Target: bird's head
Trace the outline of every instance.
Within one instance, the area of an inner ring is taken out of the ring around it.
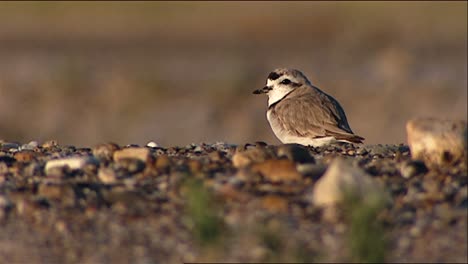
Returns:
[[[305,85],[311,85],[310,82],[304,74],[300,71],[295,69],[280,68],[271,72],[267,77],[266,86],[260,89],[253,91],[253,94],[267,94],[269,98],[268,105],[271,105],[277,102],[294,90]]]

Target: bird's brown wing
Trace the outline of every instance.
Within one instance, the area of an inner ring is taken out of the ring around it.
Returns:
[[[298,136],[305,137],[316,138],[332,136],[339,140],[346,140],[357,143],[362,143],[363,138],[354,134],[348,124],[344,111],[335,99],[323,93],[316,92],[312,93],[308,90],[299,90],[278,103],[272,108],[278,120],[278,123],[282,125],[284,129],[290,131]]]

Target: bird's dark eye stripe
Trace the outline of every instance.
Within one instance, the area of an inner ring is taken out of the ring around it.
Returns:
[[[268,76],[268,79],[273,80],[275,80],[279,78],[281,76],[275,72],[271,72]]]

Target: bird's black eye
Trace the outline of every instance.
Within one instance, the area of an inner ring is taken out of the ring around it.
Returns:
[[[291,83],[291,81],[289,79],[285,79],[281,81],[281,84],[283,84],[287,85]]]

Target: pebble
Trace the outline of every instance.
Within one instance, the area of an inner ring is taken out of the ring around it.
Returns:
[[[232,158],[232,160],[234,167],[239,168],[243,168],[248,166],[254,163],[258,163],[275,157],[274,153],[269,149],[264,147],[258,146],[253,148],[245,150],[237,151]]]
[[[11,142],[1,142],[0,145],[0,151],[4,151],[7,152],[11,150],[15,150],[19,148],[20,146],[19,144]]]
[[[118,169],[122,169],[126,172],[133,174],[141,172],[145,169],[145,164],[142,160],[130,158],[121,158],[115,163],[115,167]]]
[[[188,163],[188,167],[190,171],[190,172],[195,173],[200,173],[202,171],[203,165],[200,161],[196,160],[189,160]]]
[[[298,172],[305,176],[308,176],[315,180],[319,179],[325,172],[327,170],[327,166],[324,164],[314,164],[308,163],[306,164],[298,164],[297,163],[296,168]]]
[[[51,200],[59,202],[67,206],[71,206],[75,204],[75,193],[72,187],[73,186],[62,184],[40,184],[38,188],[38,195],[48,199],[49,200]]]
[[[106,184],[112,184],[116,183],[117,179],[117,176],[114,170],[110,168],[100,168],[98,172],[98,177],[100,181]]]
[[[302,179],[302,175],[297,171],[295,163],[289,160],[277,160],[271,159],[263,162],[254,164],[252,167],[252,171],[261,174],[267,181],[276,182],[285,182],[298,181]]]
[[[104,144],[99,144],[93,147],[92,149],[92,153],[96,158],[101,159],[110,160],[113,158],[114,152],[120,149],[118,145],[114,143],[102,143]]]
[[[468,188],[466,184],[464,187],[459,190],[455,197],[455,199],[456,203],[459,208],[463,208],[467,209],[468,207]]]
[[[217,162],[222,161],[225,156],[225,153],[220,151],[214,151],[210,153],[209,152],[208,156],[210,160]]]
[[[426,166],[423,161],[417,160],[413,160],[409,161],[404,161],[400,167],[400,172],[402,176],[402,177],[407,178],[407,179],[420,174],[424,174],[428,172],[428,168]]]
[[[4,219],[12,208],[13,208],[14,205],[7,196],[0,194],[0,221]]]
[[[56,147],[58,146],[58,142],[55,140],[49,140],[47,141],[42,144],[42,148],[48,149],[51,148]]]
[[[166,155],[161,155],[156,158],[155,165],[156,169],[161,173],[168,173],[173,165],[173,161]]]
[[[113,157],[114,161],[118,161],[124,159],[137,159],[145,163],[150,161],[151,159],[150,151],[148,148],[132,147],[128,147],[114,152]]]
[[[160,145],[153,141],[151,141],[147,143],[146,146],[152,148],[159,148],[160,146]]]
[[[284,213],[288,211],[288,200],[283,197],[276,195],[267,195],[262,198],[262,207],[272,213]]]
[[[300,163],[315,163],[315,159],[313,157],[310,153],[307,147],[297,144],[282,144],[284,145],[280,145],[277,149],[277,154],[278,158],[286,157],[288,159],[295,162]]]
[[[357,155],[364,155],[368,154],[368,153],[367,149],[366,149],[362,147],[361,147],[357,149],[356,152]]]
[[[20,150],[22,151],[15,152],[14,157],[17,161],[22,162],[30,162],[35,158],[36,152],[35,152],[31,150]]]
[[[30,141],[29,143],[25,144],[24,144],[18,149],[23,150],[33,150],[39,146],[39,143],[36,141]]]

